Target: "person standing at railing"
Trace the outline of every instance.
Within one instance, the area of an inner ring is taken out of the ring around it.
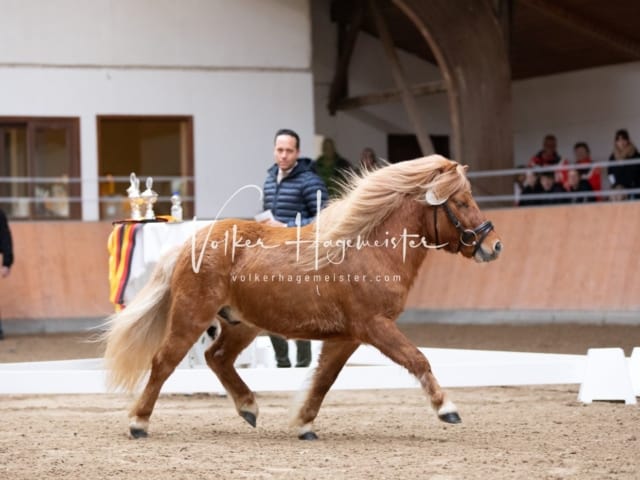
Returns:
[[[515,194],[515,204],[518,206],[523,206],[536,205],[536,200],[531,198],[525,199],[521,199],[521,195],[530,195],[536,193],[536,189],[539,188],[539,181],[538,176],[533,169],[528,169],[516,177],[514,186]]]
[[[565,187],[567,191],[571,193],[586,192],[592,192],[593,190],[592,186],[586,179],[582,178],[578,170],[576,169],[572,169],[568,171],[568,179],[567,184]],[[569,200],[570,203],[580,203],[597,201],[595,196],[572,196]]]
[[[322,153],[313,164],[312,167],[317,175],[324,181],[330,198],[334,198],[339,197],[342,193],[342,184],[346,182],[348,178],[348,173],[353,171],[351,164],[338,153],[333,140],[329,138],[325,138],[322,143]]]
[[[526,175],[522,191],[522,195],[526,195],[530,198],[520,200],[519,206],[529,206],[550,205],[566,203],[568,199],[560,197],[554,198],[546,198],[541,194],[561,194],[567,192],[560,183],[555,181],[555,173],[551,171],[542,172],[537,176],[534,171],[529,171]]]
[[[361,153],[359,165],[357,172],[366,172],[374,170],[381,166],[376,155],[374,150],[369,147],[365,147]]]
[[[561,157],[557,151],[557,140],[554,134],[547,134],[543,140],[543,148],[534,155],[530,160],[528,166],[531,167],[542,167],[555,166],[564,164],[568,164],[568,160]],[[566,174],[563,174],[563,170],[555,170],[555,182],[564,183]]]
[[[0,270],[0,277],[5,278],[9,276],[14,259],[11,233],[9,227],[5,213],[0,209],[0,252],[2,255],[2,266]],[[0,341],[4,338],[1,321],[0,319]]]
[[[533,167],[537,166],[542,167],[547,166],[551,166],[559,164],[561,160],[561,156],[557,152],[557,140],[555,135],[549,134],[544,137],[542,150],[538,151],[529,161],[529,167]]]
[[[550,171],[542,172],[539,177],[539,186],[535,193],[540,194],[554,194],[565,193],[566,191],[560,183],[556,181],[556,172]],[[551,205],[555,204],[566,203],[568,199],[564,198],[542,198],[538,200],[538,205]]]
[[[586,142],[577,142],[574,146],[574,155],[576,167],[581,179],[586,181],[591,185],[591,190],[598,192],[601,190],[601,173],[599,167],[590,167],[592,160],[590,156],[590,148]]]
[[[640,187],[640,165],[624,165],[624,161],[630,159],[640,159],[640,153],[630,139],[629,132],[625,129],[621,129],[616,132],[613,151],[608,160],[613,163],[608,169],[609,180],[613,189],[631,189]],[[638,195],[633,195],[629,198],[638,198]]]

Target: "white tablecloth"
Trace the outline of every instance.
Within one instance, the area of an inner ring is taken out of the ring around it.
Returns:
[[[193,234],[203,227],[210,225],[211,221],[189,221],[178,223],[145,223],[135,234],[135,246],[131,257],[129,278],[124,293],[124,303],[128,305],[149,279],[154,268],[160,257],[173,248],[191,240]]]

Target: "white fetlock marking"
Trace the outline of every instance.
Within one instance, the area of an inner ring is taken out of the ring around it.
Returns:
[[[301,436],[307,433],[312,431],[313,423],[312,425],[312,421],[301,426],[298,431],[299,436]]]
[[[133,429],[142,430],[146,432],[148,431],[149,424],[149,420],[144,420],[140,419],[137,417],[132,417],[132,418],[129,424],[130,429]]]
[[[437,414],[440,416],[445,415],[451,413],[457,413],[457,408],[454,403],[448,400],[443,403],[443,404],[438,410]]]
[[[292,401],[289,412],[289,424],[296,427],[299,423],[300,417],[300,410],[307,401],[314,377],[315,371],[310,369],[306,376],[300,389],[296,393]]]

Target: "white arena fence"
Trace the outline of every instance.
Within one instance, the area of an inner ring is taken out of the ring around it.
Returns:
[[[447,388],[571,384],[580,384],[578,400],[586,404],[596,400],[623,401],[628,405],[636,404],[636,396],[640,396],[640,347],[636,347],[628,359],[620,348],[589,349],[585,355],[552,354],[478,350],[424,348],[420,349],[430,361],[434,372],[442,386]],[[105,381],[107,373],[100,358],[45,362],[32,362],[0,364],[0,394],[108,394]],[[239,357],[236,363],[240,375],[253,391],[260,392],[297,391],[303,387],[316,364],[322,342],[312,341],[314,363],[308,368],[275,368],[274,354],[269,338],[261,335]],[[408,389],[419,388],[418,381],[405,370],[392,362],[371,346],[361,346],[351,357],[332,388],[338,390],[383,389]],[[223,387],[204,361],[204,352],[211,341],[202,339],[194,347],[161,389],[163,394],[224,393]],[[290,342],[290,355],[295,359],[295,342]]]

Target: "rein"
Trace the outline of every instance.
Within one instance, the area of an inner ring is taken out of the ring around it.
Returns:
[[[442,205],[437,205],[433,207],[434,219],[434,228],[436,245],[440,245],[437,224],[437,217],[438,207],[442,206],[447,216],[457,230],[460,234],[460,244],[468,247],[474,247],[473,255],[475,255],[480,246],[490,231],[492,231],[494,227],[491,221],[486,221],[474,229],[465,229],[460,221],[451,210],[446,200]],[[459,245],[457,250],[461,250]]]

